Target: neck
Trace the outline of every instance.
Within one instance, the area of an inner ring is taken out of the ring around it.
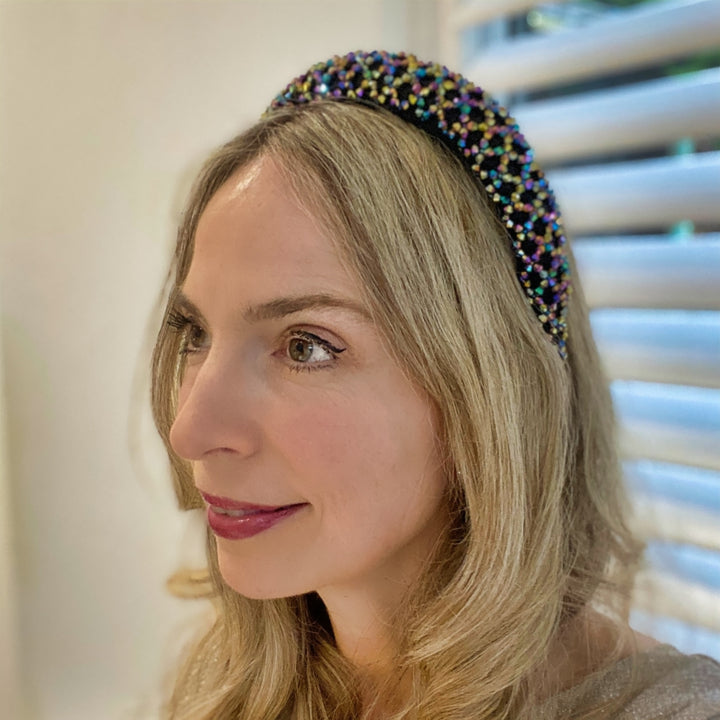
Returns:
[[[387,688],[398,699],[404,697],[409,690],[401,679],[400,662],[404,626],[402,620],[413,591],[428,565],[429,559],[434,557],[449,524],[446,514],[438,512],[432,526],[425,529],[423,536],[415,539],[386,562],[367,573],[358,575],[350,581],[316,590],[327,610],[337,647],[356,669],[359,678],[361,692],[368,701],[365,706],[373,706],[379,693],[384,695]]]
[[[398,609],[405,593],[398,593],[394,604],[388,596],[382,598],[377,594],[347,593],[328,591],[322,596],[328,610],[338,649],[356,667],[364,706],[372,708],[371,718],[382,718],[393,709],[387,705],[411,692],[409,676],[401,676],[398,660],[400,641],[397,631]],[[544,700],[575,685],[610,661],[617,660],[634,652],[643,651],[657,644],[654,640],[635,634],[626,626],[620,626],[597,612],[586,610],[578,616],[552,644],[545,664],[538,679],[547,690],[537,699]],[[391,686],[393,695],[382,704],[377,703],[378,691]]]
[[[386,593],[358,592],[347,592],[340,590],[329,590],[320,593],[329,615],[337,647],[340,651],[357,669],[360,676],[376,685],[381,684],[395,669],[399,645],[399,639],[394,629],[394,618],[398,606]]]

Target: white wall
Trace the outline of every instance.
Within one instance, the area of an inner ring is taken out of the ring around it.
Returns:
[[[0,522],[6,512],[11,521],[0,533],[13,539],[0,545],[0,571],[15,575],[14,594],[0,605],[0,628],[18,629],[20,653],[4,645],[6,664],[0,663],[1,716],[65,720],[154,716],[137,710],[142,698],[154,688],[189,606],[166,596],[163,582],[177,564],[183,523],[172,502],[164,457],[149,422],[146,373],[148,324],[165,272],[180,204],[194,170],[208,151],[256,118],[277,90],[312,62],[349,49],[382,47],[432,53],[433,0],[314,0],[77,2],[0,2],[0,301],[7,428],[6,489],[0,492]],[[9,709],[13,689],[26,706],[25,714]],[[15,667],[20,669],[24,683],[6,688]]]
[[[7,471],[7,447],[5,441],[5,408],[4,387],[0,386],[0,695],[4,711],[9,719],[20,716],[18,685],[19,681],[18,651],[17,600],[14,583],[16,556],[11,528],[11,518],[9,478]],[[3,378],[1,338],[0,336],[0,378]]]

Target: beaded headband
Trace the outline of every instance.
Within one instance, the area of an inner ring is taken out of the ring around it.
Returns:
[[[462,160],[471,173],[481,181],[508,233],[515,256],[518,279],[543,327],[557,345],[561,357],[566,358],[566,310],[570,287],[568,262],[564,249],[566,242],[554,196],[542,172],[533,160],[533,151],[506,110],[486,93],[463,77],[437,64],[420,62],[414,55],[376,51],[351,53],[316,64],[290,84],[271,104],[267,112],[280,107],[320,100],[348,100],[384,108],[438,139]]]

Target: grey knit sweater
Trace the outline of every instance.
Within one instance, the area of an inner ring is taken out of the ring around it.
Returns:
[[[581,684],[562,693],[556,697],[558,717],[572,718],[574,708],[603,705],[626,695],[620,705],[606,715],[609,720],[720,720],[720,664],[711,658],[701,655],[685,655],[668,645],[660,645],[635,657],[622,660],[604,671],[589,676]]]

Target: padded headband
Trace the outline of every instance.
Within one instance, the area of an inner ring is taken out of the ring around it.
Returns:
[[[557,346],[561,357],[565,358],[567,334],[566,313],[570,289],[568,261],[565,252],[566,241],[554,196],[543,173],[534,161],[533,151],[506,110],[484,91],[463,77],[438,64],[424,63],[411,54],[376,51],[351,53],[316,64],[290,84],[272,103],[267,112],[280,107],[322,100],[355,101],[384,108],[439,140],[463,161],[469,172],[477,178],[491,200],[506,230],[514,252],[517,277],[542,326]]]

